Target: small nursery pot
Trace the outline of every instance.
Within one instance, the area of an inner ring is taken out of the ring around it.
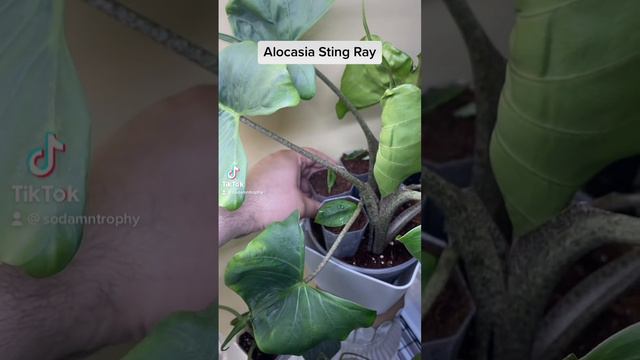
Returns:
[[[243,353],[241,354],[235,353],[227,359],[232,360],[253,360],[248,358],[248,354],[246,350],[241,346],[241,338],[249,334],[247,331],[243,331],[235,337],[234,345]],[[287,360],[292,358],[288,355],[270,355],[266,354],[262,356],[267,356],[272,357],[272,360]],[[224,360],[224,356],[223,358],[220,360]]]
[[[339,257],[350,257],[356,254],[359,247],[366,229],[367,229],[369,222],[367,215],[362,211],[360,216],[366,216],[366,224],[360,229],[351,230],[346,233],[344,238],[334,253],[334,256]],[[322,229],[325,245],[327,251],[333,246],[339,234],[334,233],[326,227],[322,225]],[[351,200],[355,203],[359,203],[359,200],[351,196],[343,196],[335,198],[325,199],[322,204],[339,199]]]
[[[455,289],[459,289],[458,297],[467,299],[468,312],[462,321],[458,324],[456,329],[451,335],[436,339],[425,341],[425,333],[422,338],[424,342],[422,345],[423,353],[428,359],[435,360],[454,360],[458,358],[459,351],[467,333],[470,324],[476,312],[475,304],[462,275],[461,271],[456,267],[450,281],[456,282]],[[442,250],[446,245],[444,242],[423,232],[423,241],[430,247],[434,247]]]
[[[364,182],[368,182],[368,164],[369,160],[359,160],[361,159],[353,160],[345,160],[346,153],[341,156],[340,161],[343,166],[352,174],[359,179]],[[364,170],[364,172],[357,172],[350,169],[348,165],[348,161],[366,161],[367,165],[367,170]]]
[[[332,257],[324,268],[315,279],[318,287],[335,295],[352,301],[379,313],[383,313],[390,309],[396,302],[402,298],[414,282],[420,280],[420,265],[415,258],[395,267],[387,269],[396,274],[392,282],[384,281],[365,273],[367,269],[350,265]],[[309,269],[316,269],[322,261],[326,252],[319,243],[310,227],[309,219],[303,219],[302,224],[305,235],[305,263]]]
[[[311,174],[310,178],[311,186],[312,198],[317,201],[322,202],[327,199],[334,199],[338,197],[346,196],[352,194],[354,186],[350,183],[348,189],[335,193],[332,192],[331,194],[327,195],[319,191],[313,183],[317,181],[321,181],[327,177],[327,169],[323,169],[315,172]],[[348,181],[339,177],[339,175],[335,175],[337,176],[336,183],[339,181]],[[319,180],[314,179],[314,177],[320,176],[321,179]],[[326,179],[323,185],[319,186],[326,186]]]

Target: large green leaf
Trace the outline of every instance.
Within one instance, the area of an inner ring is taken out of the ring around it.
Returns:
[[[518,4],[518,17],[512,36],[511,53],[499,110],[498,120],[491,143],[492,166],[505,199],[516,234],[526,233],[553,217],[569,204],[576,190],[601,169],[616,160],[640,153],[640,105],[640,92],[637,87],[640,82],[640,29],[638,19],[640,15],[640,2],[636,0],[616,0],[604,2],[597,0],[568,1],[550,0],[541,1],[521,0]]]
[[[121,360],[173,360],[178,359],[201,360],[218,360],[217,342],[218,330],[218,311],[217,306],[212,306],[201,312],[179,312],[172,315],[155,326],[151,333]]]
[[[421,260],[421,251],[422,253],[421,247],[422,243],[421,242],[421,225],[419,225],[410,230],[405,234],[397,237],[397,240],[404,244],[407,249],[411,254],[414,257],[419,260]]]
[[[219,183],[218,187],[219,205],[229,210],[234,210],[240,207],[244,199],[244,190],[247,167],[247,160],[238,131],[240,115],[250,116],[269,115],[282,108],[297,105],[300,101],[300,97],[290,77],[286,65],[260,65],[257,61],[257,44],[247,41],[230,45],[220,53],[219,98]]]
[[[303,281],[304,257],[304,236],[299,224],[299,213],[295,212],[284,221],[271,224],[242,251],[236,254],[228,264],[225,275],[225,284],[239,294],[249,306],[255,339],[260,350],[267,353],[300,355],[324,341],[331,340],[343,340],[355,328],[371,326],[376,316],[375,312],[345,300],[311,287]]]
[[[231,26],[236,37],[242,40],[251,40],[255,41],[268,40],[297,40],[313,26],[330,8],[336,0],[232,0],[225,6]]]
[[[69,223],[68,218],[59,222],[58,216],[76,217],[83,214],[86,177],[90,150],[90,121],[83,94],[64,36],[64,1],[36,0],[4,1],[0,6],[0,107],[1,130],[0,134],[0,186],[3,194],[0,201],[0,262],[21,267],[33,276],[41,277],[51,275],[63,269],[70,261],[78,248],[82,235],[82,225]],[[65,189],[71,196],[60,202],[46,196],[45,192],[62,194],[58,189]],[[29,188],[38,198],[24,199]],[[28,167],[29,159],[34,160],[36,166]]]
[[[640,322],[623,330],[609,338],[581,359],[582,360],[640,360]]]
[[[316,87],[315,68],[313,65],[297,64],[288,64],[287,68],[294,84],[299,94],[302,99],[307,100],[311,99],[315,96],[316,92]]]
[[[380,142],[374,169],[374,175],[383,197],[395,191],[398,187],[408,176],[420,172],[421,168],[421,92],[419,88],[410,84],[405,84],[386,91],[382,100],[382,127],[380,135]]]
[[[416,85],[418,80],[418,70],[414,65],[412,58],[408,55],[395,47],[390,43],[382,40],[379,36],[373,35],[371,37],[372,41],[382,41],[383,55],[386,64],[374,65],[350,64],[345,67],[340,84],[342,92],[356,108],[361,109],[377,104],[382,98],[386,90],[392,87],[392,82],[391,75],[397,86],[408,83]],[[342,119],[348,110],[343,102],[339,101],[336,105],[336,112],[338,117]],[[360,40],[367,40],[365,37]]]

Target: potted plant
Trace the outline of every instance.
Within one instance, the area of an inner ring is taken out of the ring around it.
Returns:
[[[421,171],[420,148],[420,89],[416,86],[420,71],[411,57],[378,36],[370,34],[363,9],[364,39],[383,41],[383,63],[379,65],[346,65],[339,89],[313,66],[258,65],[256,41],[267,39],[294,40],[303,35],[329,8],[334,1],[297,2],[285,4],[296,8],[283,13],[309,13],[305,19],[282,16],[274,20],[259,7],[252,7],[241,1],[231,1],[226,8],[234,35],[221,34],[220,38],[232,43],[220,53],[219,106],[220,180],[230,168],[240,168],[238,182],[243,185],[247,162],[238,133],[239,124],[244,124],[325,167],[327,172],[318,174],[319,190],[325,188],[330,195],[339,175],[359,190],[350,205],[341,208],[345,198],[330,198],[325,200],[313,224],[320,229],[314,238],[310,222],[300,224],[298,214],[292,214],[285,222],[272,224],[231,260],[225,272],[225,284],[239,294],[249,306],[249,313],[236,318],[233,335],[248,326],[252,331],[259,349],[266,353],[299,355],[327,340],[342,340],[353,328],[370,326],[376,312],[383,312],[394,303],[373,305],[359,300],[376,292],[376,285],[398,301],[419,272],[416,258],[420,257],[420,225],[405,234],[399,231],[420,212],[420,185],[403,186],[405,179]],[[316,76],[338,96],[337,114],[340,118],[351,112],[364,132],[369,156],[367,181],[361,180],[343,166],[325,160],[258,124],[251,117],[270,114],[282,108],[297,105],[301,99],[310,100],[315,93]],[[361,214],[369,220],[362,243],[357,250],[370,259],[384,258],[400,248],[406,255],[401,264],[376,260],[377,268],[371,269],[347,263],[334,257],[352,227],[361,219]],[[357,109],[379,104],[382,108],[382,129],[379,137],[375,136]],[[220,206],[232,211],[243,205],[243,191],[231,191],[221,182],[219,189]],[[290,263],[306,262],[313,273],[303,279],[301,266],[293,272],[268,259],[285,259]],[[292,299],[265,309],[263,299],[284,290]],[[351,289],[344,293],[332,288],[331,277]],[[302,300],[307,313],[298,315],[290,305]],[[397,210],[409,201],[419,202],[398,215]],[[304,289],[303,296],[314,294],[309,308],[306,298],[300,298],[297,289]],[[327,227],[342,228],[334,239],[335,231],[325,238]],[[271,274],[270,279],[257,277],[256,270]],[[321,290],[311,287],[312,279],[316,283]],[[273,312],[281,314],[282,318],[275,317]],[[257,295],[254,287],[262,288]],[[376,273],[381,280],[367,272]],[[317,317],[312,325],[309,320]]]
[[[341,176],[336,174],[332,169],[327,168],[315,172],[311,176],[309,180],[311,184],[311,190],[314,199],[321,202],[327,199],[329,199],[346,196],[352,194],[354,187],[348,180]]]
[[[492,44],[465,0],[444,0],[465,38],[472,62],[477,110],[472,178],[468,189],[462,189],[428,168],[423,169],[424,194],[443,211],[449,244],[447,250],[458,257],[477,309],[473,334],[463,355],[465,359],[563,359],[591,321],[637,281],[640,275],[640,222],[637,218],[596,207],[604,204],[597,199],[589,204],[572,202],[573,197],[590,178],[607,165],[625,157],[640,154],[637,139],[628,132],[638,132],[640,114],[632,95],[639,67],[638,58],[626,56],[638,50],[627,42],[629,31],[638,30],[634,18],[629,14],[640,9],[636,2],[625,9],[608,4],[583,2],[544,4],[532,1],[519,3],[517,20],[511,41],[509,66]],[[612,243],[630,244],[625,251],[583,274],[570,288],[557,288],[576,263],[595,250]],[[605,343],[584,359],[634,359],[638,353],[638,333],[631,328],[621,342],[612,340],[618,350],[608,351]],[[450,277],[456,266],[437,266],[422,295],[428,298],[436,296],[440,280]],[[616,16],[618,26],[601,39],[594,35],[598,24],[605,24],[611,16]],[[589,30],[581,26],[586,19],[593,25]],[[609,61],[605,64],[599,61],[605,51]],[[629,204],[630,197],[622,197]]]

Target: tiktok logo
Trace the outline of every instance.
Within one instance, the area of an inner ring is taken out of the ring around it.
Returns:
[[[65,153],[66,149],[66,145],[58,139],[55,134],[48,132],[45,137],[44,147],[40,147],[33,150],[27,157],[27,165],[30,172],[36,177],[45,178],[51,175],[55,171],[56,165],[56,153],[59,152]]]
[[[240,171],[240,167],[239,169],[235,163],[232,168],[227,174],[228,179],[233,180],[235,180],[237,177]]]

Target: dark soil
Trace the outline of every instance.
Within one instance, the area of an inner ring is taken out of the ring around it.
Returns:
[[[635,323],[640,322],[640,283],[638,283],[611,304],[607,310],[591,322],[570,346],[567,352],[572,352],[581,357],[590,351],[607,338],[619,331]],[[591,252],[576,263],[554,291],[554,297],[550,305],[552,305],[572,288],[592,272],[629,251],[632,247],[624,245],[609,245]]]
[[[437,298],[429,312],[422,320],[423,337],[424,341],[431,341],[449,337],[455,335],[458,330],[471,311],[471,303],[462,286],[455,276],[452,276],[443,290]]]
[[[364,211],[361,211],[358,217],[355,221],[354,223],[349,230],[351,233],[351,231],[355,231],[363,229],[367,224],[368,220],[366,215]],[[345,226],[340,226],[342,227],[326,227],[327,230],[335,234],[339,234],[344,227]]]
[[[347,192],[351,189],[352,185],[351,183],[339,175],[336,174],[336,181],[332,189],[331,193],[328,192],[327,183],[327,169],[318,171],[311,175],[310,180],[311,185],[316,192],[317,193],[324,196],[336,195],[341,194]]]
[[[360,245],[354,257],[340,258],[343,262],[360,267],[376,269],[387,268],[395,266],[403,263],[413,258],[407,250],[402,243],[395,241],[391,242],[385,249],[383,253],[379,255],[374,254],[368,250],[370,238],[370,231],[365,231]],[[317,238],[322,240],[322,232],[321,227],[313,222],[311,222],[311,228]]]
[[[251,348],[255,343],[253,336],[247,332],[240,335],[238,342],[239,346],[248,354]],[[276,355],[266,354],[262,352],[256,348],[253,353],[253,357],[249,360],[274,360],[278,357]]]
[[[422,121],[423,134],[422,149],[422,157],[437,163],[441,163],[453,160],[461,159],[472,156],[475,139],[475,125],[474,118],[459,118],[453,114],[462,107],[474,100],[474,93],[470,90],[466,90],[459,96],[428,113],[424,114]]]
[[[367,174],[369,170],[369,160],[361,159],[346,160],[345,158],[346,154],[343,154],[340,160],[346,169],[351,173],[355,175],[360,175]]]

